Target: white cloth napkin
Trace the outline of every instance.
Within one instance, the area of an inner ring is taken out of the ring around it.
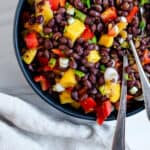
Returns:
[[[52,118],[52,116],[48,116],[30,104],[29,104],[18,98],[4,94],[0,93],[0,146],[0,150],[93,150],[91,149],[98,150],[111,150],[111,145],[113,136],[114,128],[113,126],[109,126],[105,124],[102,126],[95,125],[91,126],[72,123],[68,121],[62,120],[57,120],[57,118]]]

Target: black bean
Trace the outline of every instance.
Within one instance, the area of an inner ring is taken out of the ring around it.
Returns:
[[[58,42],[54,40],[53,42],[53,46],[56,47],[58,46]]]
[[[150,73],[150,65],[145,65],[144,68],[146,72]]]
[[[89,50],[93,50],[95,47],[95,45],[93,44],[89,44],[87,48]]]
[[[134,80],[130,80],[132,81],[128,81],[127,84],[129,88],[131,88],[135,85],[136,81]]]
[[[93,94],[97,94],[98,92],[96,88],[94,88],[90,90],[90,93]]]
[[[94,0],[94,3],[98,4],[102,4],[102,0]]]
[[[87,13],[88,9],[88,7],[87,9],[86,7],[81,10],[85,13]]]
[[[58,32],[59,30],[58,26],[54,26],[53,29],[54,32]]]
[[[36,23],[42,24],[44,21],[44,17],[42,15],[38,15],[40,16],[37,16],[36,21]]]
[[[103,56],[100,61],[101,61],[101,63],[107,64],[110,60],[110,56],[108,55],[104,56]]]
[[[52,38],[55,40],[60,39],[58,38],[62,37],[62,33],[61,32],[57,32],[53,34]]]
[[[78,101],[79,100],[78,93],[77,91],[72,91],[71,95],[74,100]]]
[[[66,12],[65,8],[62,8],[62,7],[58,9],[57,12],[57,13],[62,14]]]
[[[83,38],[79,38],[77,41],[77,43],[81,44],[85,41],[84,40]]]
[[[34,16],[31,16],[29,19],[29,24],[31,24],[31,25],[35,23],[36,19]]]
[[[68,41],[67,40],[65,37],[61,37],[59,40],[60,43],[63,44],[67,44]]]
[[[53,27],[55,24],[55,19],[51,19],[48,23],[48,27]]]
[[[88,55],[90,51],[91,50],[84,50],[83,55],[84,57]],[[83,59],[83,61],[84,61],[84,60]]]
[[[73,50],[71,49],[66,49],[65,52],[66,57],[67,56],[71,56],[71,55],[73,52]]]
[[[130,7],[129,3],[127,2],[123,2],[123,4],[121,6],[122,9],[126,11],[128,11]]]
[[[90,17],[86,17],[85,23],[88,25],[92,24],[91,18]]]
[[[68,46],[69,48],[73,48],[73,44],[71,40],[69,38],[68,41]]]
[[[45,34],[48,34],[52,32],[52,29],[48,27],[44,27],[44,29],[43,30]]]
[[[55,18],[57,22],[57,23],[61,23],[62,19],[63,19],[62,15],[59,14],[55,16]]]
[[[35,70],[32,64],[29,64],[28,67],[29,70],[33,72],[35,71]]]
[[[136,79],[140,79],[139,73],[135,73],[134,75]]]
[[[110,6],[114,6],[114,0],[109,0],[109,2]]]
[[[103,85],[105,82],[103,74],[99,79],[98,81],[99,85]]]
[[[95,68],[91,68],[91,74],[92,72],[95,76],[97,74],[99,70]]]
[[[83,54],[83,50],[82,46],[78,45],[77,44],[76,50],[78,54],[78,55],[82,55]]]
[[[80,66],[80,70],[84,72],[87,72],[87,70],[85,66]]]
[[[90,81],[94,84],[96,83],[96,79],[95,74],[94,76],[93,74],[89,76]]]
[[[74,58],[78,60],[80,59],[80,56],[76,53],[74,53],[72,54],[73,58]]]
[[[113,61],[111,60],[106,64],[108,68],[109,67],[112,67],[113,65]]]
[[[76,69],[77,68],[77,64],[75,60],[71,60],[69,63],[69,66],[74,69]]]
[[[89,44],[86,40],[86,43],[85,41],[83,46],[86,48],[87,48]]]
[[[94,67],[94,63],[90,63],[88,62],[84,65],[89,68],[90,68]]]
[[[90,81],[88,80],[84,80],[84,85],[89,89],[93,88],[92,87],[92,85]]]
[[[108,0],[104,0],[103,3],[103,7],[105,8],[109,7],[109,1]]]
[[[61,26],[63,27],[67,25],[67,22],[65,21],[61,21],[60,23],[60,27]]]
[[[48,50],[45,50],[44,53],[45,57],[49,59],[50,58],[50,54]]]
[[[62,44],[63,45],[59,45],[59,49],[63,50],[67,50],[69,48],[67,46]]]
[[[100,32],[103,30],[103,24],[101,23],[100,22],[97,26],[97,31]]]
[[[101,12],[102,10],[102,6],[98,5],[94,5],[93,7],[96,11]]]
[[[88,94],[85,94],[81,96],[80,99],[81,101],[84,100],[88,98]]]
[[[100,64],[99,62],[95,64],[95,68],[99,68]]]
[[[53,48],[52,42],[48,39],[46,39],[44,43],[44,45],[46,49],[50,49]]]
[[[83,9],[84,7],[83,3],[79,0],[75,0],[74,3],[75,7],[79,9]]]
[[[99,17],[100,15],[100,13],[94,10],[90,10],[89,14],[94,17]]]
[[[39,44],[43,44],[44,40],[44,38],[40,37],[38,40]]]
[[[102,95],[99,93],[97,93],[96,96],[96,98],[95,98],[97,102],[101,101]]]
[[[91,27],[92,32],[95,32],[96,30],[96,24],[93,24]]]
[[[94,50],[99,50],[99,46],[95,44],[94,45]]]

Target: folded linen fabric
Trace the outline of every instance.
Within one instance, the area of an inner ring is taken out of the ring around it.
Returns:
[[[105,124],[102,126],[95,125],[91,126],[79,124],[72,123],[68,121],[61,120],[57,120],[57,118],[53,118],[52,116],[48,116],[33,106],[29,104],[18,98],[4,94],[0,93],[0,133],[0,149],[3,150],[93,150],[91,149],[98,150],[110,150],[111,148],[112,139],[114,130],[114,126],[109,126]]]

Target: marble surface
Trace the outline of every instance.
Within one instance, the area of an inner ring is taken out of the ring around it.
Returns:
[[[13,95],[16,95],[35,105],[37,107],[49,114],[69,119],[74,120],[74,119],[55,110],[49,106],[37,96],[29,86],[26,81],[20,69],[16,60],[15,54],[14,52],[12,35],[13,29],[13,20],[16,6],[18,1],[17,0],[13,0],[9,1],[0,0],[0,53],[0,91]],[[150,148],[150,141],[149,143],[150,135],[150,124],[146,117],[146,115],[145,111],[144,111],[140,113],[127,119],[126,134],[126,139],[131,149],[132,150],[149,150]]]

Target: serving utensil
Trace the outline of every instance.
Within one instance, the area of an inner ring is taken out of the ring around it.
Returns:
[[[143,94],[145,105],[146,110],[149,121],[150,119],[150,86],[148,78],[147,78],[142,66],[138,55],[134,44],[132,39],[132,35],[130,35],[129,42],[131,47],[132,53],[133,51],[134,58],[135,58],[139,73],[142,86]]]
[[[127,85],[126,81],[124,77],[125,73],[125,68],[128,64],[127,56],[125,55],[123,58],[123,68],[122,83],[121,96],[120,101],[120,105],[117,118],[117,123],[115,133],[113,139],[112,150],[125,150],[125,126],[126,110],[126,104],[127,106],[126,101],[127,89]]]

